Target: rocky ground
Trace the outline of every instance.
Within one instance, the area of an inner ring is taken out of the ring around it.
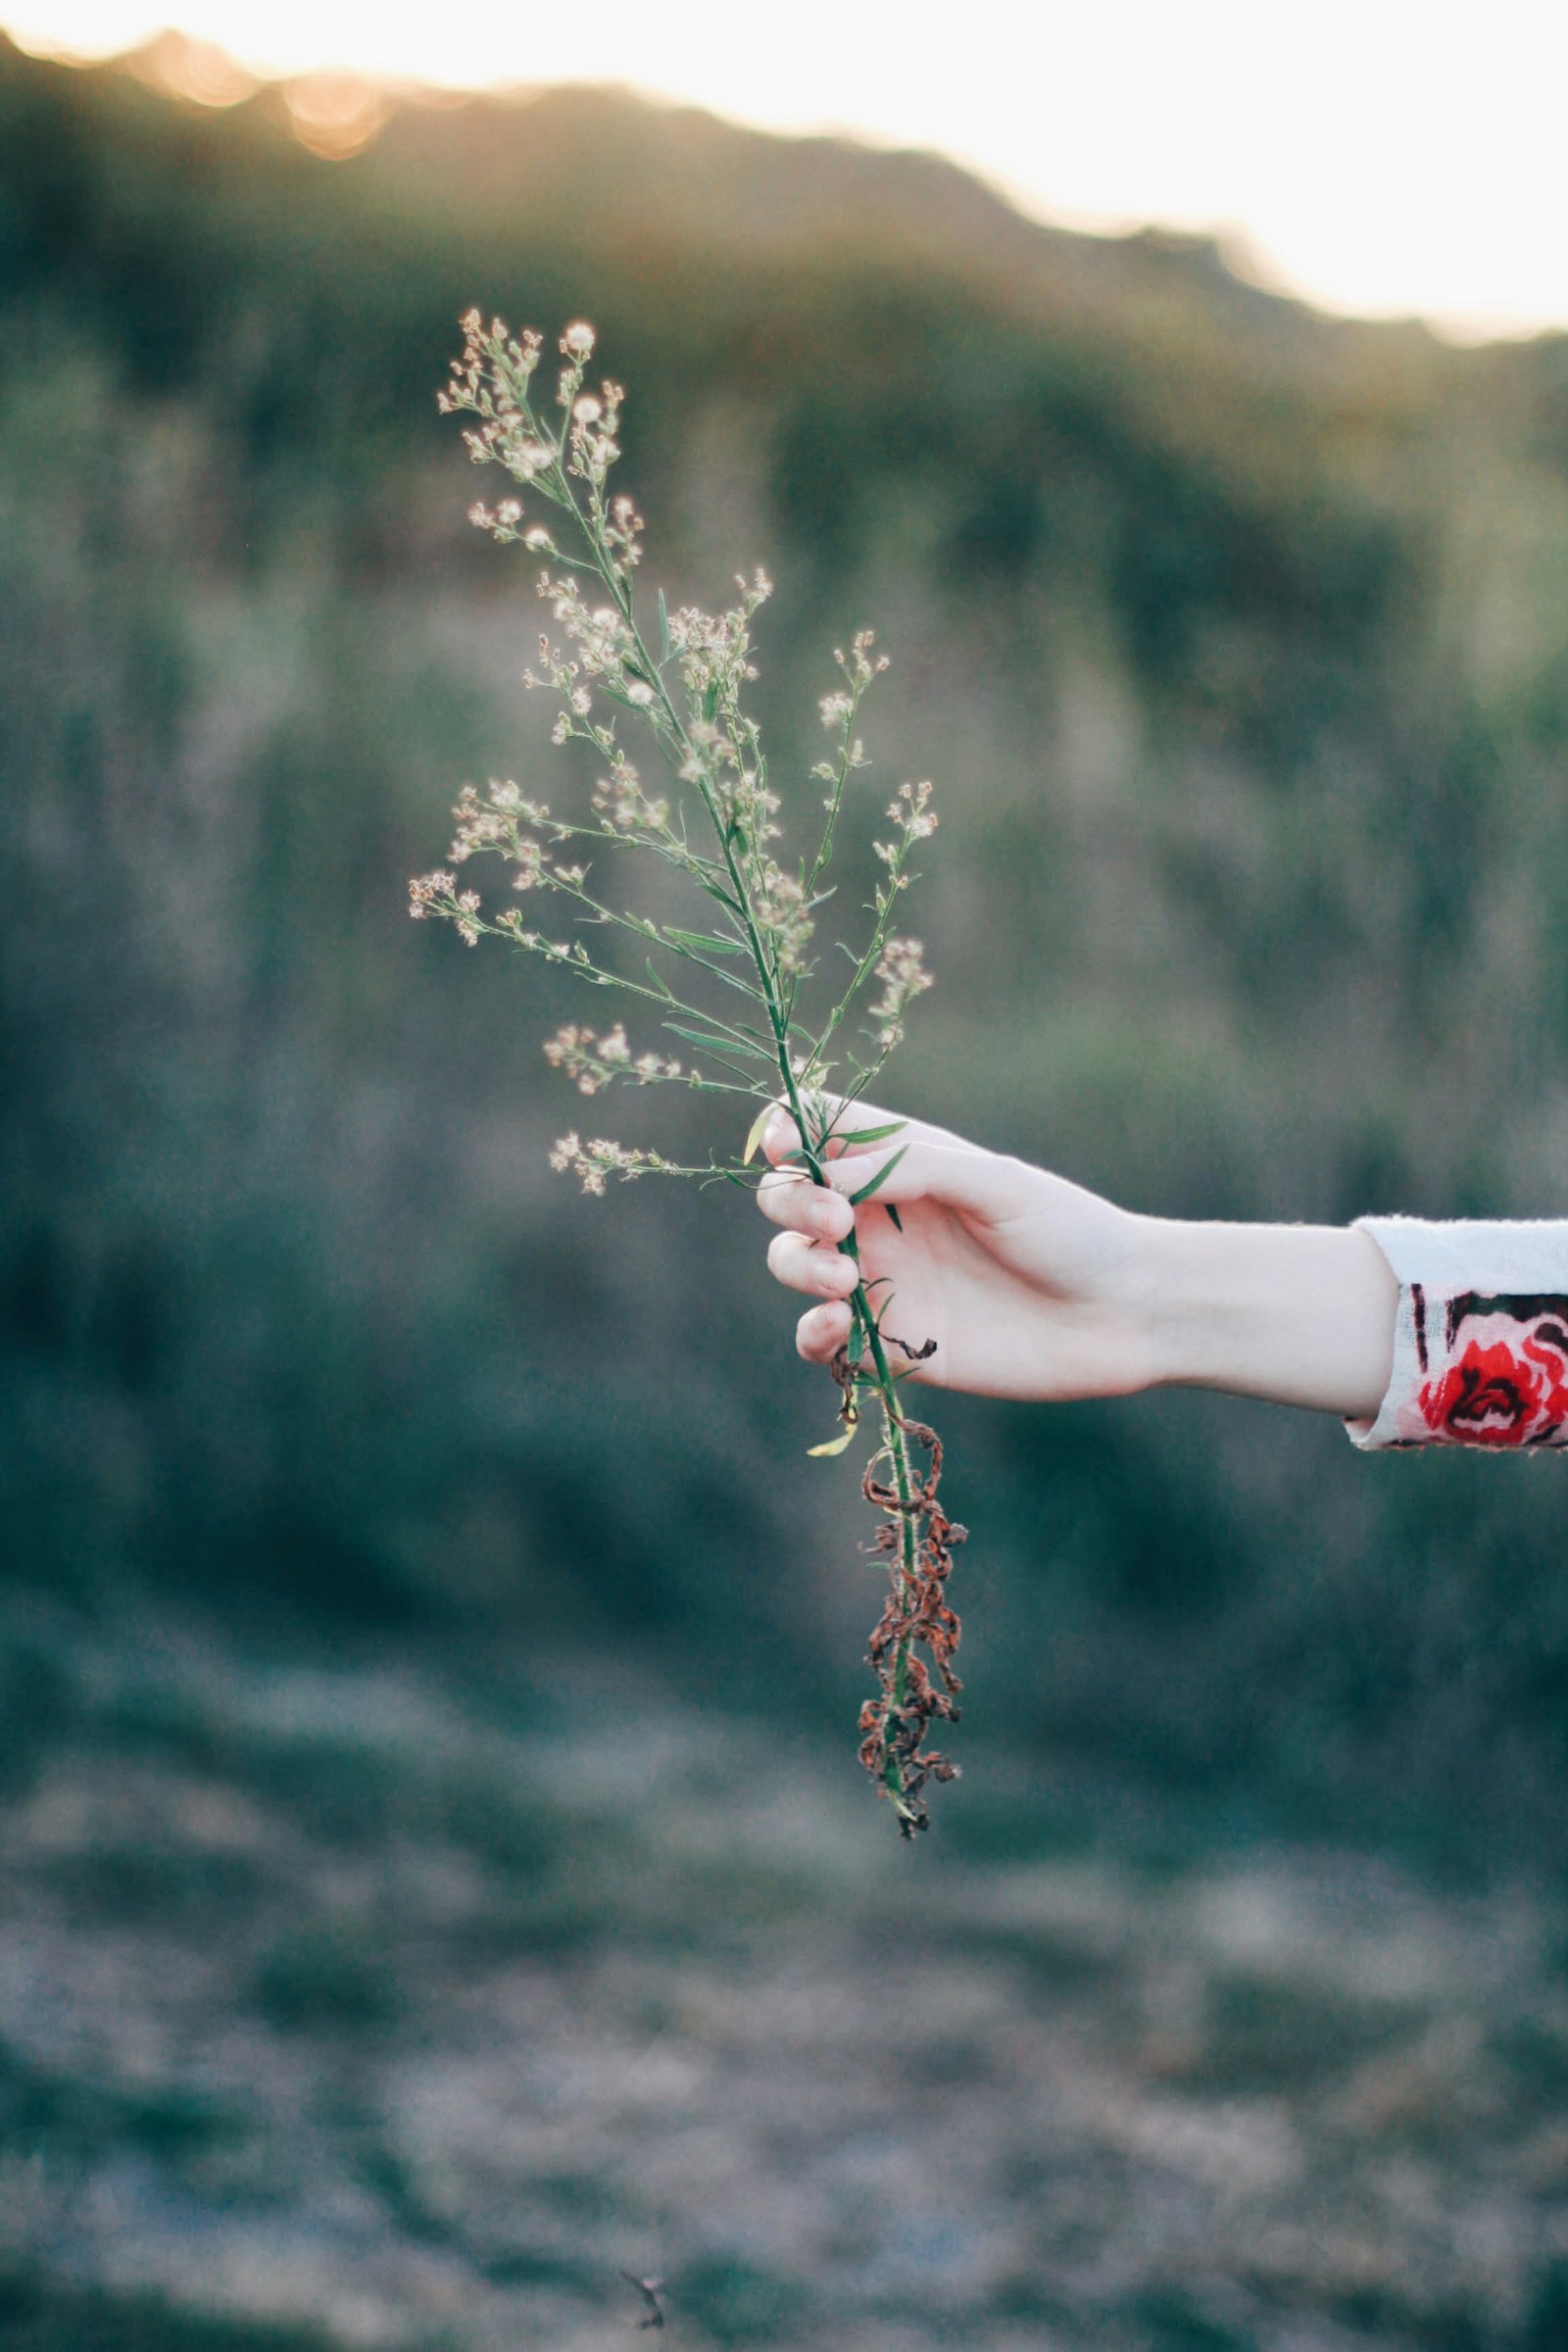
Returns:
[[[621,2274],[660,2276],[671,2352],[749,2344],[796,2352],[1077,2352],[1560,2351],[1568,2342],[1568,1947],[1556,1895],[1527,1884],[1448,1892],[1347,1854],[1252,1847],[1157,1856],[1129,1838],[1070,1838],[977,1761],[933,1838],[902,1850],[839,1748],[797,1737],[785,1771],[757,1735],[560,1666],[526,1690],[504,1658],[473,1674],[408,1653],[263,1660],[164,1627],[69,1643],[24,1628],[11,1672],[9,1796],[0,1825],[0,2338],[20,2352],[598,2351],[634,2340],[647,2306]]]

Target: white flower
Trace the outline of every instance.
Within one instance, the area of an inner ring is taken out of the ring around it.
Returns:
[[[928,838],[937,829],[938,817],[929,808],[933,788],[928,780],[915,784],[904,783],[887,810],[888,815],[904,826],[907,837],[911,842]]]
[[[883,982],[882,998],[871,1009],[871,1018],[877,1025],[877,1039],[887,1049],[897,1044],[903,1034],[903,1015],[910,1000],[933,985],[923,966],[923,946],[918,940],[894,937],[887,941],[876,966],[876,977]]]
[[[596,335],[593,326],[585,321],[576,321],[566,327],[562,337],[562,349],[564,355],[579,362],[584,362],[591,357],[595,347]]]

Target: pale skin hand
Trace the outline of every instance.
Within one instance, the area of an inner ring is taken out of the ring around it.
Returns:
[[[793,1123],[779,1111],[763,1139],[772,1169],[759,1192],[761,1211],[781,1228],[768,1249],[768,1266],[779,1282],[819,1301],[799,1319],[797,1345],[808,1361],[827,1362],[848,1338],[855,1268],[837,1246],[856,1227],[862,1272],[889,1332],[915,1349],[935,1339],[935,1354],[908,1369],[915,1380],[984,1395],[1049,1400],[1123,1395],[1161,1385],[1200,1386],[1361,1419],[1374,1418],[1391,1375],[1397,1284],[1369,1236],[1345,1228],[1179,1222],[1129,1213],[1059,1177],[913,1119],[883,1145],[832,1157],[829,1191],[777,1164],[799,1142]],[[908,1148],[872,1199],[853,1209],[849,1200],[903,1145]],[[857,1104],[854,1125],[882,1125],[898,1114]],[[899,1208],[902,1235],[884,1204]]]

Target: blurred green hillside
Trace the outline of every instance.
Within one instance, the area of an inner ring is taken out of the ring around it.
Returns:
[[[796,1362],[754,1215],[740,1198],[579,1200],[544,1163],[578,1107],[538,1054],[562,1009],[532,974],[407,924],[403,879],[442,854],[448,802],[468,777],[536,777],[550,757],[520,680],[535,622],[524,571],[465,525],[472,478],[431,397],[469,302],[547,328],[585,314],[630,396],[626,472],[650,520],[653,573],[707,602],[757,562],[777,577],[759,694],[781,771],[806,772],[834,643],[869,621],[896,663],[870,735],[878,779],[933,775],[944,816],[917,917],[940,980],[900,1070],[901,1100],[1150,1209],[1197,1216],[1560,1211],[1568,1139],[1568,339],[1461,353],[1416,327],[1331,322],[1242,281],[1207,243],[1152,235],[1106,243],[1038,228],[937,161],[764,138],[601,91],[395,108],[365,154],[332,164],[301,148],[278,92],[204,112],[123,69],[68,70],[0,46],[0,713],[4,1103],[0,1143],[0,1491],[14,1597],[42,1586],[87,1617],[127,1589],[309,1627],[448,1626],[637,1652],[706,1704],[816,1706],[843,1747],[874,1593],[852,1473],[804,1460],[832,1399]],[[1568,1858],[1568,1605],[1555,1466],[1356,1457],[1334,1427],[1186,1395],[1053,1412],[947,1405],[953,1503],[976,1530],[963,1569],[972,1728],[988,1741],[1256,1817]]]

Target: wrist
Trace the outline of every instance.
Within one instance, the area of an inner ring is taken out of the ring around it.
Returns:
[[[1391,1375],[1397,1284],[1375,1242],[1354,1228],[1196,1223],[1141,1218],[1140,1253],[1145,1272],[1145,1311],[1152,1386],[1199,1386],[1327,1411],[1351,1419],[1375,1417]]]

